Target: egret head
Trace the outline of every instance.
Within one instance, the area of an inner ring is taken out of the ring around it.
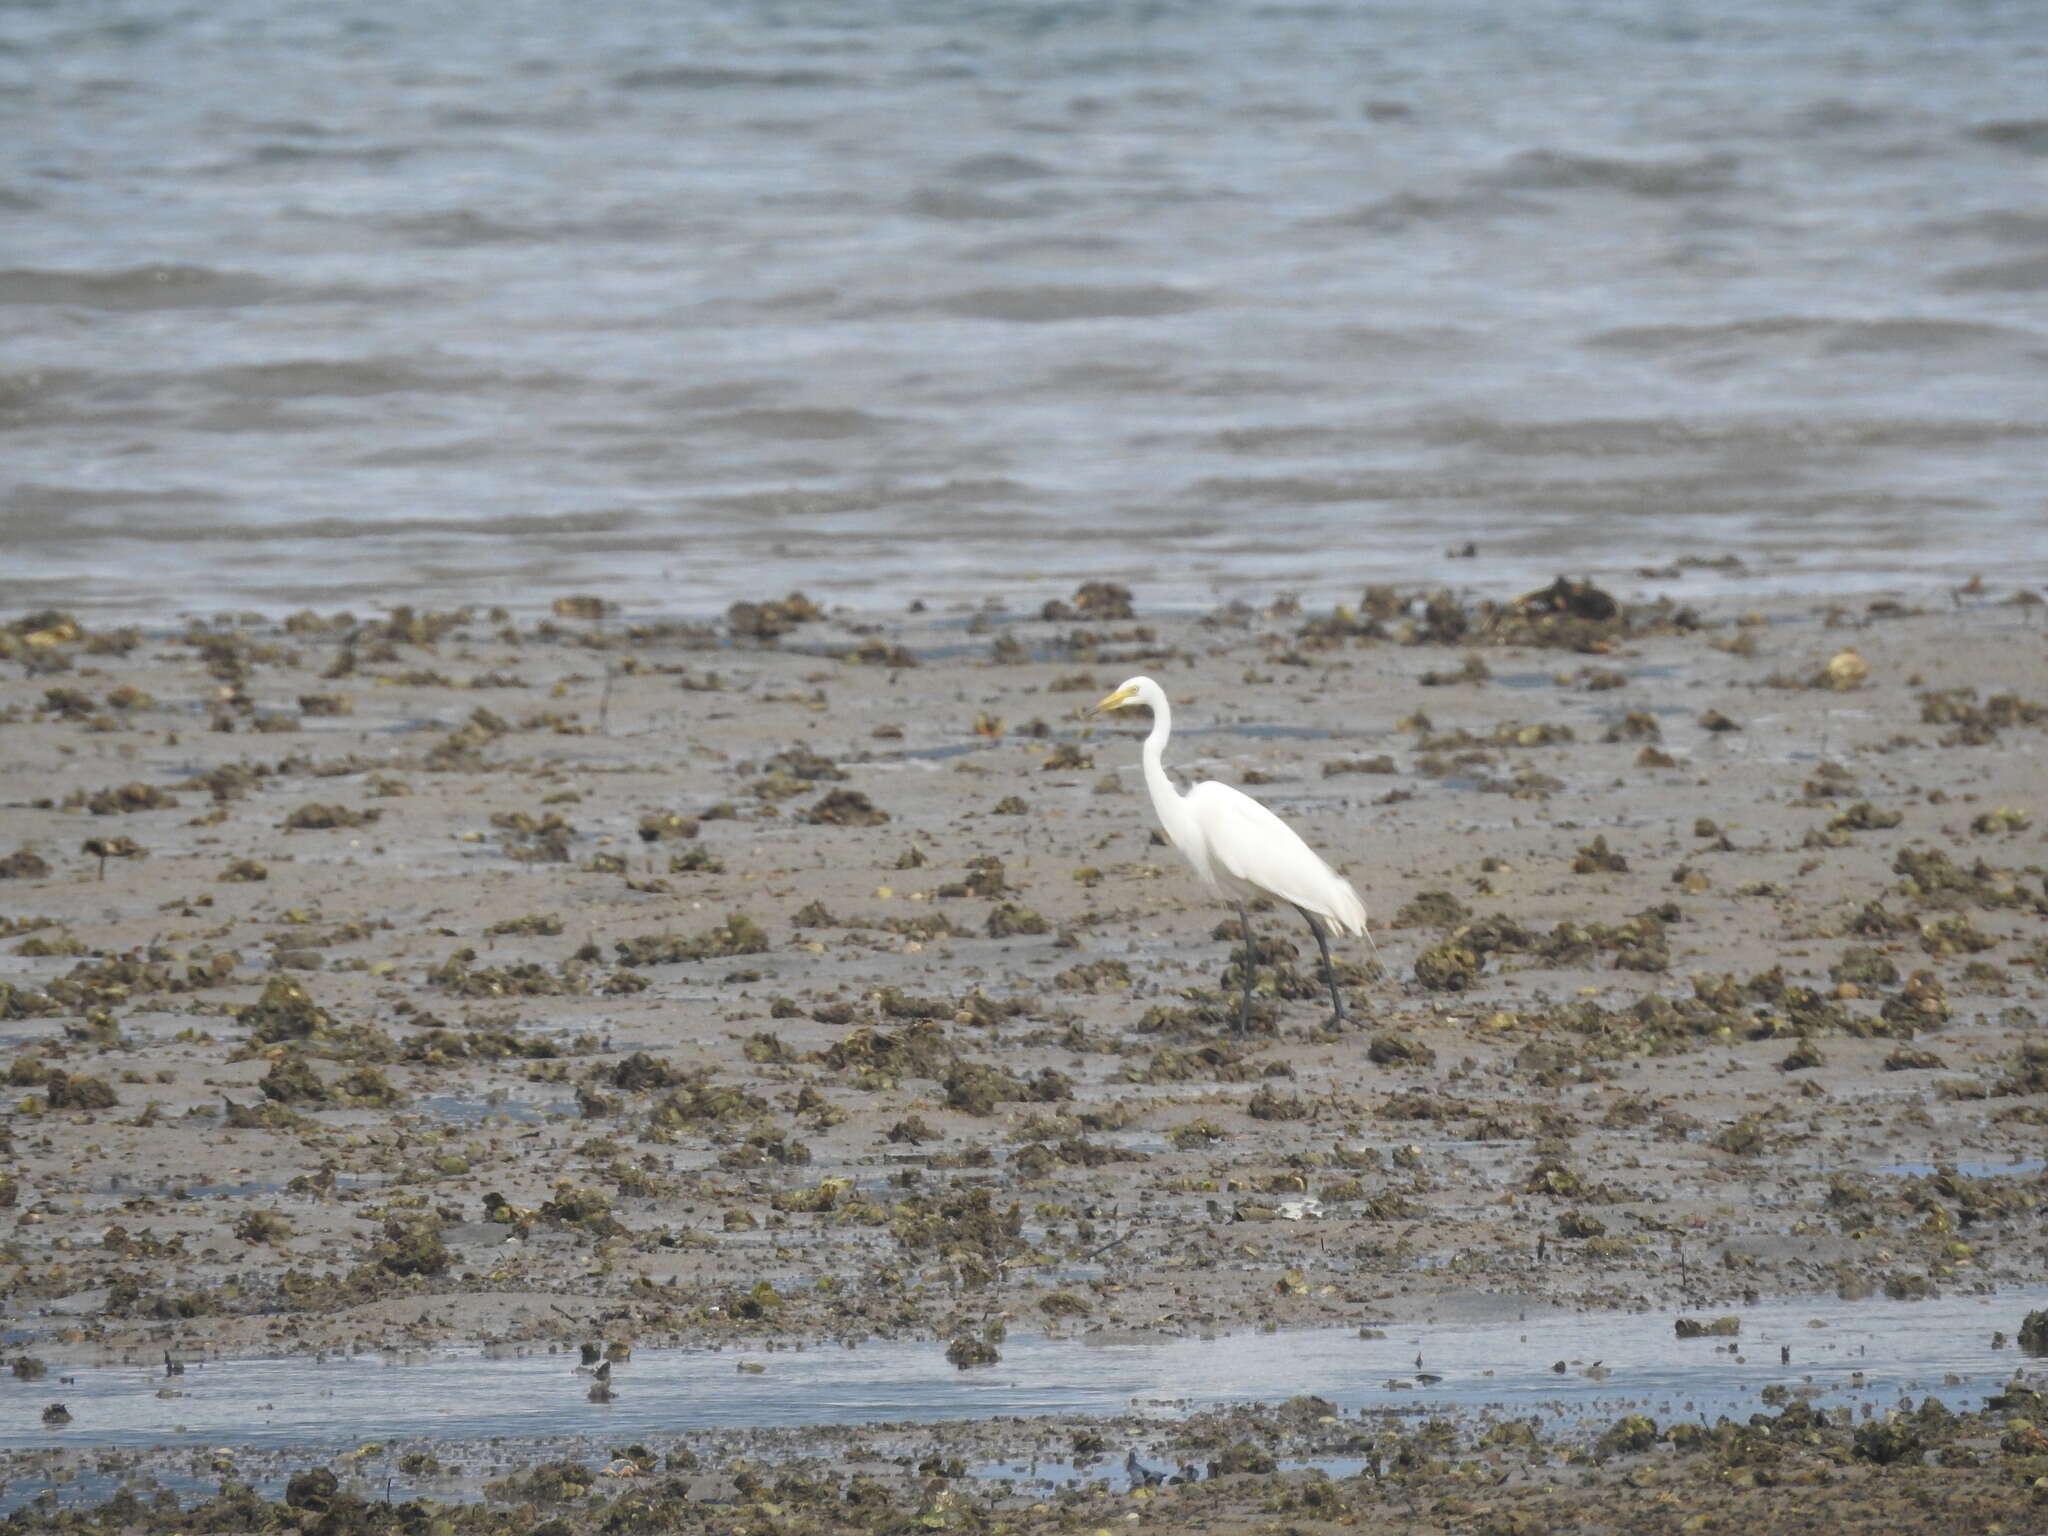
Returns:
[[[1099,713],[1140,706],[1152,708],[1164,697],[1162,688],[1149,677],[1140,675],[1129,679],[1096,704],[1092,712]]]

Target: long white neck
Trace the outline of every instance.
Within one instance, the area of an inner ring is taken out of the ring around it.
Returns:
[[[1143,773],[1156,813],[1170,840],[1185,849],[1193,846],[1181,832],[1189,818],[1188,807],[1163,768],[1163,751],[1171,733],[1172,725],[1170,705],[1162,694],[1153,705],[1154,724],[1142,748]]]

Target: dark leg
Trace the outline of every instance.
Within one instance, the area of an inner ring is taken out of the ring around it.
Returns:
[[[1255,953],[1247,909],[1241,902],[1235,907],[1240,921],[1240,936],[1243,947],[1243,985],[1237,1032],[1240,1038],[1248,1034],[1251,1019],[1253,978],[1255,967]]]
[[[1297,906],[1296,908],[1315,936],[1321,956],[1325,976],[1331,995],[1336,1022],[1340,1025],[1346,1021],[1331,955],[1323,927],[1312,914]]]

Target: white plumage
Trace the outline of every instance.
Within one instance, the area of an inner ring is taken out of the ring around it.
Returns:
[[[1184,796],[1175,789],[1163,766],[1163,751],[1171,732],[1171,707],[1161,686],[1147,676],[1137,676],[1125,682],[1094,707],[1099,712],[1140,705],[1151,708],[1155,721],[1141,752],[1147,787],[1164,833],[1208,886],[1237,908],[1247,952],[1239,1030],[1248,1025],[1251,999],[1251,933],[1244,903],[1254,892],[1269,895],[1296,907],[1317,938],[1338,1020],[1344,1012],[1328,947],[1326,929],[1358,936],[1367,935],[1367,911],[1357,892],[1270,809],[1234,787],[1214,781],[1199,782]]]
[[[1339,932],[1362,937],[1366,932],[1366,907],[1353,887],[1305,844],[1298,834],[1265,805],[1233,787],[1216,781],[1204,781],[1194,786],[1184,798],[1202,832],[1204,856],[1211,867],[1210,883],[1222,889],[1234,884],[1267,893],[1319,917]]]

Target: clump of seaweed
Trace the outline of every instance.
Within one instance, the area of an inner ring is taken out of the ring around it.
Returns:
[[[576,829],[559,811],[545,810],[537,815],[519,811],[497,812],[490,817],[491,823],[501,834],[501,846],[507,857],[523,863],[564,863],[569,861]]]
[[[120,1103],[116,1091],[104,1079],[78,1073],[51,1072],[44,1080],[45,1101],[49,1110],[95,1110],[114,1107]]]
[[[674,813],[650,812],[640,818],[637,829],[638,835],[643,842],[651,843],[695,839],[699,832],[699,823],[696,818]]]
[[[279,976],[268,981],[258,1002],[237,1009],[236,1023],[248,1029],[252,1043],[263,1045],[300,1040],[331,1033],[335,1027],[334,1017],[316,1004],[304,986],[295,980]]]
[[[1468,920],[1471,914],[1462,901],[1450,892],[1439,890],[1421,892],[1398,909],[1388,926],[1396,930],[1414,927],[1452,928]]]
[[[765,952],[771,947],[767,933],[745,913],[730,913],[724,922],[693,937],[665,934],[646,934],[614,942],[614,948],[623,964],[637,966],[672,964]]]
[[[1050,923],[1037,910],[1010,903],[1001,903],[992,909],[986,921],[984,933],[991,938],[1041,935],[1050,931]]]
[[[1128,990],[1132,983],[1129,967],[1125,962],[1113,958],[1081,963],[1063,970],[1054,977],[1054,985],[1061,990],[1094,994]]]
[[[1097,622],[1134,619],[1135,615],[1132,594],[1129,589],[1116,582],[1093,580],[1081,584],[1070,602],[1052,598],[1042,605],[1040,619],[1050,622],[1063,622],[1081,619]]]
[[[27,847],[21,847],[13,853],[0,858],[0,879],[39,879],[47,877],[50,872],[50,864],[39,855]]]
[[[767,642],[777,639],[801,624],[818,621],[823,616],[821,610],[798,590],[784,598],[757,602],[740,600],[729,606],[726,616],[727,630],[735,637]]]
[[[1578,848],[1572,866],[1574,873],[1616,872],[1625,874],[1629,867],[1625,857],[1609,848],[1604,834],[1600,834],[1590,843]]]
[[[478,956],[476,949],[465,946],[452,952],[442,963],[426,972],[427,983],[460,997],[477,998],[582,995],[592,991],[593,983],[587,964],[572,958],[553,971],[537,962],[523,961],[504,966],[476,967]]]
[[[1651,633],[1688,632],[1701,626],[1698,613],[1663,599],[1627,610],[1612,595],[1591,583],[1560,576],[1552,583],[1507,602],[1483,601],[1468,606],[1448,590],[1404,592],[1391,586],[1368,586],[1357,608],[1341,606],[1325,617],[1311,620],[1296,633],[1301,650],[1327,649],[1356,640],[1383,640],[1399,644],[1456,646],[1493,645],[1608,652],[1626,637]]]
[[[258,1085],[265,1097],[283,1106],[298,1104],[319,1107],[394,1107],[404,1102],[404,1096],[376,1066],[362,1065],[329,1081],[321,1079],[306,1057],[293,1050],[280,1053]]]
[[[382,817],[381,807],[358,810],[338,804],[310,802],[293,809],[279,825],[283,830],[322,830],[354,828],[373,823]]]
[[[805,814],[805,821],[818,825],[873,826],[885,824],[891,819],[888,813],[874,806],[867,796],[860,791],[841,789],[827,792]]]
[[[671,1088],[650,1108],[649,1127],[658,1134],[671,1136],[680,1131],[760,1118],[768,1113],[768,1103],[758,1095],[715,1081],[708,1071],[692,1072]]]
[[[2038,725],[2048,722],[2048,706],[2022,699],[2016,694],[1996,694],[1980,703],[1976,687],[1966,686],[1944,690],[1930,690],[1919,694],[1922,723],[1933,725],[1950,725],[1955,728],[1939,740],[1944,747],[1987,745],[1994,741],[2002,730],[2021,725]]]
[[[1023,1210],[1015,1203],[999,1209],[989,1188],[977,1186],[912,1197],[896,1205],[890,1221],[890,1233],[901,1248],[916,1258],[933,1259],[951,1265],[962,1284],[987,1285],[1008,1261],[1024,1256],[1030,1249],[1023,1237]]]

